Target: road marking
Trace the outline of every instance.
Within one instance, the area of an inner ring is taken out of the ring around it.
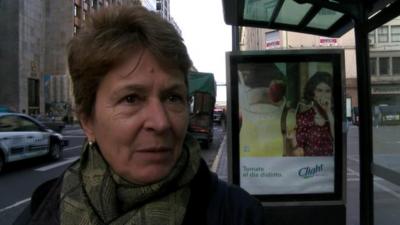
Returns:
[[[213,162],[211,169],[212,172],[217,172],[217,168],[219,164],[220,158],[222,154],[223,145],[224,145],[226,137],[226,136],[225,134],[224,138],[221,143],[216,157]]]
[[[25,203],[30,201],[31,199],[32,198],[28,198],[23,200],[22,200],[6,207],[1,209],[0,208],[0,213],[4,212],[5,211],[18,206]]]
[[[347,181],[351,182],[354,181],[360,181],[360,178],[358,177],[354,178],[347,178]],[[384,179],[382,178],[376,177],[372,179],[375,181],[384,181]]]
[[[389,188],[384,185],[380,184],[376,182],[374,182],[374,185],[382,189],[382,190],[387,192],[393,195],[399,199],[400,199],[400,194]]]
[[[347,168],[347,176],[353,176],[351,175],[358,176],[358,172],[355,171],[349,168]]]
[[[378,177],[373,177],[374,185],[378,187],[384,191],[385,191],[390,194],[391,194],[397,198],[400,199],[400,194],[391,189],[384,185],[377,182],[375,181],[386,181],[385,179]],[[359,181],[360,179],[359,177],[355,178],[348,178],[347,181],[350,182],[355,181]],[[353,173],[354,173],[358,176],[359,176],[359,174],[358,172],[353,170],[349,168],[347,169]]]
[[[356,171],[350,168],[347,168],[348,171],[351,172],[352,175],[359,176],[359,172]]]
[[[78,156],[76,157],[72,157],[68,158],[65,160],[61,162],[56,163],[46,166],[35,169],[35,171],[38,171],[43,172],[54,168],[59,167],[72,162],[78,159],[80,157]]]
[[[359,163],[359,159],[358,159],[353,156],[348,156],[347,159],[354,161],[358,163]]]
[[[79,149],[83,146],[79,145],[77,146],[66,148],[64,148],[64,151],[69,151],[74,149],[78,149],[79,147]]]

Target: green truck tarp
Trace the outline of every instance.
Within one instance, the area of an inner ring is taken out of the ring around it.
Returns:
[[[189,82],[189,95],[191,96],[195,92],[205,92],[211,94],[214,98],[216,95],[216,84],[213,73],[193,72],[189,72],[188,80]]]

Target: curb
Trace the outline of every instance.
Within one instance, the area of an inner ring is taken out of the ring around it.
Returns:
[[[217,172],[217,170],[222,153],[223,149],[223,148],[225,144],[226,139],[226,135],[224,135],[224,139],[222,141],[218,151],[217,155],[214,160],[211,167],[211,171],[215,173]]]

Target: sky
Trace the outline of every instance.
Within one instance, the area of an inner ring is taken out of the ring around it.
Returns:
[[[184,41],[194,65],[199,72],[210,72],[214,74],[217,83],[226,83],[226,73],[225,52],[231,51],[231,27],[225,24],[223,17],[222,0],[170,0],[170,8],[171,14],[181,30]],[[222,101],[226,100],[226,87],[218,87],[217,94],[217,101]]]

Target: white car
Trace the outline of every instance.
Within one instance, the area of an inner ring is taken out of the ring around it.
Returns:
[[[64,140],[62,135],[53,131],[54,130],[49,129],[38,121],[31,117],[24,114],[14,113],[0,113],[0,173],[5,164],[11,162],[36,157],[47,155],[51,160],[58,160],[62,158],[63,154],[63,147],[68,145],[68,141]]]

